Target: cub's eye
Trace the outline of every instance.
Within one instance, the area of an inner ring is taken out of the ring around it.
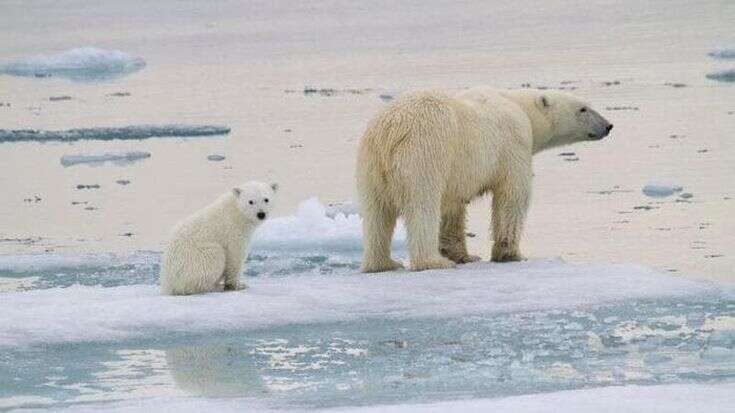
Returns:
[[[587,111],[587,108],[584,107],[582,108],[578,111],[582,112],[582,113]]]
[[[252,200],[250,200],[248,201],[250,205],[253,205],[254,203],[254,201]]]
[[[264,200],[265,203],[268,203],[269,201],[268,197],[267,199],[266,197]]]

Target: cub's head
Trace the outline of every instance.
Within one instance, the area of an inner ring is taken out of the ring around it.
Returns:
[[[273,204],[274,196],[278,189],[278,184],[274,183],[268,184],[260,182],[251,181],[232,189],[233,194],[238,208],[248,220],[258,223],[260,223],[268,217]]]
[[[614,126],[586,103],[570,95],[554,91],[539,91],[534,100],[535,108],[547,122],[550,130],[542,149],[584,141],[601,140],[609,134]]]

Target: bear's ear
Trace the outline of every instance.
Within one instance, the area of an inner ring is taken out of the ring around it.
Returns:
[[[275,192],[277,192],[279,188],[279,184],[277,183],[271,183],[270,185],[271,189]]]
[[[232,187],[232,192],[235,197],[239,197],[241,195],[242,191],[240,188],[234,187],[233,189]]]
[[[549,99],[544,95],[542,95],[537,98],[536,103],[536,104],[540,110],[543,110],[549,107],[550,105]]]

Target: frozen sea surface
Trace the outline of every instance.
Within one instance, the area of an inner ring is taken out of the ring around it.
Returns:
[[[118,50],[108,50],[91,47],[81,47],[60,52],[27,57],[15,61],[0,65],[0,74],[19,76],[43,78],[52,76],[66,78],[75,81],[108,81],[138,71],[145,67],[145,61],[138,57],[134,57]]]
[[[159,296],[157,285],[159,253],[142,251],[131,255],[21,255],[0,258],[0,408],[27,407],[132,410],[181,405],[183,410],[284,409],[384,409],[386,404],[396,411],[475,409],[539,405],[558,398],[584,409],[599,398],[625,394],[658,394],[657,387],[601,388],[622,385],[674,385],[673,389],[700,389],[718,400],[728,400],[728,383],[735,381],[735,290],[731,287],[668,276],[637,265],[569,264],[559,260],[535,260],[511,264],[476,263],[445,271],[401,272],[367,275],[357,273],[361,251],[359,216],[325,207],[314,198],[303,202],[295,215],[271,220],[260,229],[243,278],[249,290],[188,297]],[[395,256],[405,257],[403,229],[398,229]],[[639,396],[632,406],[645,407],[646,396]],[[543,393],[596,388],[569,393]]]

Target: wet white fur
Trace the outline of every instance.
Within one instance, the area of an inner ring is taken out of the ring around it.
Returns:
[[[531,197],[532,155],[543,149],[589,139],[591,133],[601,134],[608,122],[583,102],[571,96],[557,92],[524,90],[513,91],[478,88],[451,95],[432,91],[409,94],[396,101],[371,121],[360,143],[357,162],[357,188],[360,196],[365,250],[361,270],[368,272],[393,270],[402,266],[390,258],[390,244],[397,217],[402,216],[406,221],[411,270],[452,267],[455,263],[474,261],[480,258],[468,254],[465,243],[465,209],[471,200],[487,192],[493,193],[492,221],[494,244],[491,254],[494,261],[521,260],[519,245],[523,224]]]
[[[257,182],[249,182],[222,195],[213,203],[184,220],[174,228],[172,237],[164,253],[162,264],[160,279],[162,293],[170,295],[185,295],[225,290],[236,290],[241,288],[239,280],[244,260],[247,256],[251,237],[255,229],[264,221],[257,217],[258,212],[264,212],[268,217],[277,185]]]

